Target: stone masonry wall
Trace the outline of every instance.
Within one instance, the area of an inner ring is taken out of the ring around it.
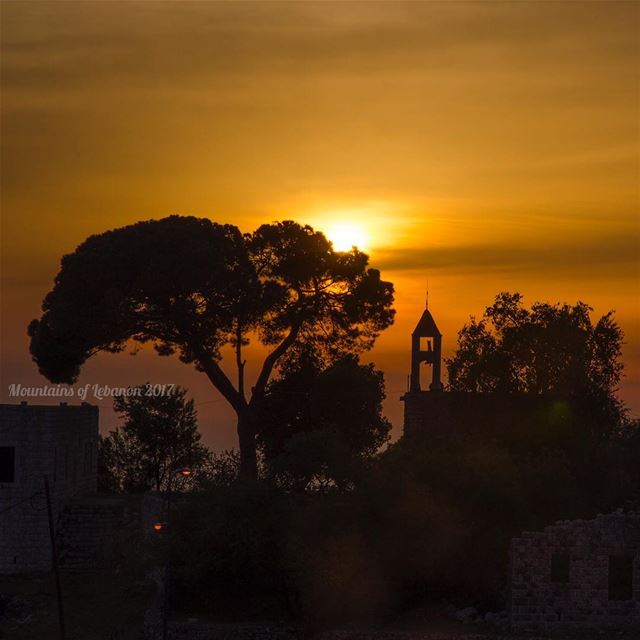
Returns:
[[[528,394],[471,393],[448,391],[413,391],[405,394],[401,399],[404,403],[404,435],[408,437],[449,435],[463,432],[473,433],[477,431],[478,419],[482,416],[483,430],[492,428],[499,432],[504,432],[523,422],[523,419],[540,419],[545,422],[561,420],[570,410],[569,404],[561,398]]]
[[[48,474],[55,523],[57,524],[64,507],[75,497],[95,493],[97,489],[98,408],[87,404],[76,406],[59,405],[39,406],[23,404],[16,405],[0,405],[0,447],[13,447],[15,451],[15,476],[13,482],[0,483],[0,574],[17,573],[45,570],[51,567],[51,550],[44,490],[44,475]]]
[[[640,629],[640,514],[619,512],[607,515],[599,515],[596,519],[559,522],[541,532],[526,532],[512,541],[510,576],[510,621],[514,631],[548,631],[578,629]],[[632,563],[632,598],[622,600],[610,599],[611,594],[609,584],[610,557],[618,558],[622,556]],[[551,564],[560,557],[565,567],[554,575]]]

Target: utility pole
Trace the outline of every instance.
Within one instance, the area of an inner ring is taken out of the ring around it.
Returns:
[[[171,575],[171,539],[172,533],[170,519],[171,521],[171,510],[172,488],[174,478],[179,475],[186,479],[193,474],[192,469],[185,467],[180,469],[171,471],[168,482],[166,493],[166,504],[165,521],[153,524],[155,532],[165,532],[166,536],[166,544],[165,549],[166,555],[164,569],[163,584],[162,627],[162,640],[168,640],[169,636],[168,624],[169,612],[171,604],[170,597]]]
[[[52,565],[54,574],[56,590],[60,640],[65,640],[65,629],[63,603],[58,562],[53,515],[50,493],[48,475],[44,474],[44,484],[48,516],[48,520],[52,554]]]
[[[171,543],[171,537],[172,532],[170,526],[171,503],[172,489],[171,485],[173,477],[170,476],[167,489],[166,508],[166,517],[165,517],[167,533],[167,540],[163,582],[164,586],[163,601],[162,634],[163,640],[168,640],[168,622],[170,602],[170,593],[171,567],[170,563]]]

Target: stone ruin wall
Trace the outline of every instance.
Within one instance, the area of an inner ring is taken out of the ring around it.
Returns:
[[[559,522],[541,532],[526,532],[512,541],[510,553],[510,595],[509,612],[512,629],[516,631],[545,631],[607,628],[640,630],[640,513],[625,513],[619,511],[612,514],[600,515],[596,519]],[[610,563],[612,558],[622,558],[631,565],[632,586],[629,599],[622,600],[611,598]],[[555,576],[551,565],[557,561]]]

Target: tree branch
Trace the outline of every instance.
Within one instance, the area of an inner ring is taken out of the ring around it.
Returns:
[[[292,346],[296,339],[300,330],[302,322],[299,320],[293,324],[289,333],[272,352],[270,352],[263,362],[263,365],[253,390],[250,402],[252,404],[261,400],[273,369],[279,358]]]
[[[245,409],[247,405],[246,401],[235,388],[220,366],[215,361],[210,358],[205,357],[203,353],[199,351],[198,356],[198,363],[202,369],[214,386],[223,396],[238,414]]]
[[[244,369],[246,361],[242,361],[242,337],[240,321],[238,319],[236,327],[236,363],[238,371],[238,392],[242,401],[246,403],[246,400],[244,390]]]

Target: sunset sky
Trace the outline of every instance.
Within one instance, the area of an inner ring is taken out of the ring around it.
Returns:
[[[285,218],[313,224],[338,242],[356,240],[371,255],[371,261],[396,287],[397,321],[365,358],[385,370],[388,393],[385,409],[398,435],[402,422],[401,396],[409,369],[409,335],[422,310],[428,280],[431,309],[442,333],[445,357],[454,350],[456,333],[471,314],[480,315],[499,290],[521,291],[527,303],[541,300],[591,303],[597,316],[613,308],[624,330],[626,377],[620,393],[637,416],[640,411],[640,4],[634,2],[111,2],[3,2],[2,9],[2,401],[8,401],[9,383],[44,384],[28,354],[27,323],[38,314],[63,254],[70,252],[88,235],[140,220],[180,213],[206,217],[251,231],[261,223]],[[79,382],[124,385],[147,381],[182,383],[196,396],[206,442],[217,449],[236,445],[233,414],[204,376],[177,362],[145,352],[136,357],[101,355],[87,363]],[[102,429],[115,426],[108,400],[104,402]]]

